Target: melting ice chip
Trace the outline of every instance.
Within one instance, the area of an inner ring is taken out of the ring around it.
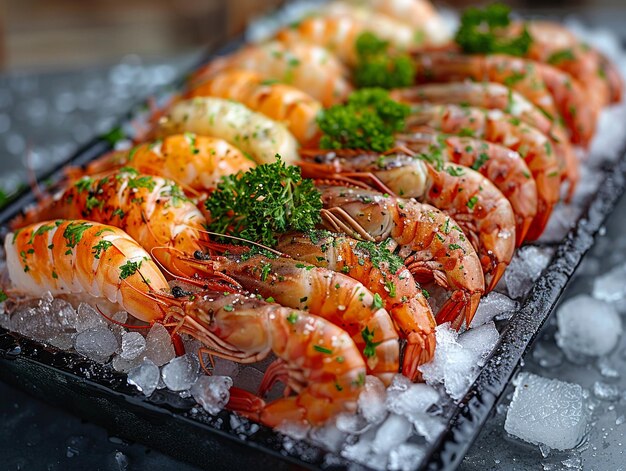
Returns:
[[[514,382],[516,389],[507,414],[505,425],[505,429],[508,433],[528,442],[536,444],[544,444],[551,448],[560,450],[571,449],[579,443],[584,435],[588,419],[583,390],[579,385],[541,377],[528,373],[521,373]]]
[[[436,331],[436,339],[437,347],[432,361],[419,367],[419,369],[423,374],[424,380],[429,384],[443,383],[447,392],[453,399],[458,400],[463,396],[476,377],[479,367],[492,350],[498,340],[499,335],[492,321],[484,325],[468,331],[460,336],[448,323],[437,326]]]
[[[122,334],[121,347],[121,352],[120,356],[126,360],[132,360],[138,357],[145,350],[146,346],[146,341],[144,337],[138,332],[125,332]]]
[[[612,305],[595,299],[587,295],[580,295],[569,299],[561,305],[557,311],[557,321],[558,327],[557,344],[567,353],[576,353],[593,356],[603,356],[614,349],[622,333],[622,325],[620,317]]]
[[[102,363],[106,363],[110,357],[118,349],[118,344],[114,334],[105,326],[99,327],[91,328],[80,333],[76,336],[74,346],[77,352],[95,361]]]
[[[518,303],[503,294],[493,291],[481,299],[477,310],[471,323],[471,327],[478,327],[492,320],[497,317],[501,317],[505,314],[512,314],[517,308]]]
[[[201,376],[191,387],[190,391],[195,400],[210,414],[215,415],[221,411],[229,401],[230,397],[229,391],[232,386],[233,382],[230,377],[222,376]]]
[[[199,366],[197,361],[189,354],[173,359],[163,367],[161,372],[162,378],[168,389],[175,391],[184,391],[189,389],[197,379]]]
[[[385,407],[385,387],[381,380],[374,376],[368,375],[366,378],[365,386],[364,390],[360,393],[358,400],[358,409],[362,416],[370,423],[377,424],[383,421],[387,414]]]
[[[155,363],[157,366],[161,366],[167,363],[175,357],[175,353],[170,334],[164,326],[159,323],[155,323],[151,328],[146,338],[146,343],[145,356]]]
[[[503,278],[510,296],[515,299],[525,296],[530,290],[534,281],[537,279],[543,270],[548,264],[552,255],[552,250],[549,248],[542,248],[531,246],[526,246],[518,250],[517,254],[513,259],[506,270]]]
[[[612,269],[607,273],[594,279],[593,296],[601,300],[609,302],[617,302],[626,298],[626,264],[622,264]]]
[[[149,396],[155,391],[159,382],[160,376],[159,368],[150,360],[146,359],[143,363],[129,371],[127,379],[128,383],[137,387],[144,395]]]

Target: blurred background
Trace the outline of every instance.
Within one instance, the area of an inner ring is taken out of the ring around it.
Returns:
[[[128,54],[136,54],[147,60],[156,60],[187,52],[198,47],[215,44],[242,31],[248,19],[283,4],[284,0],[18,0],[0,0],[0,71],[58,69],[116,62]],[[571,0],[566,2],[534,0],[530,1],[505,1],[517,10],[534,14],[555,14],[562,17],[574,11],[590,23],[607,25],[624,35],[626,31],[621,24],[626,18],[626,0]],[[448,0],[437,4],[457,8],[478,3],[465,0]]]

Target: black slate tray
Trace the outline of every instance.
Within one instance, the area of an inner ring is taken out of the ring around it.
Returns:
[[[259,469],[342,469],[349,463],[335,455],[330,466],[324,458],[325,451],[304,443],[298,443],[287,452],[283,446],[283,436],[264,427],[252,435],[244,438],[231,427],[231,412],[225,411],[214,417],[192,408],[195,402],[166,391],[157,391],[148,399],[126,383],[126,376],[76,354],[56,350],[0,328],[0,379],[17,386],[45,401],[105,427],[114,435],[144,444],[201,467],[230,470],[252,467]],[[556,247],[555,255],[517,311],[503,329],[497,346],[464,398],[447,413],[447,425],[436,441],[430,446],[419,469],[426,470],[456,469],[475,439],[547,319],[583,257],[592,246],[596,235],[624,192],[626,185],[626,157],[603,168],[603,182],[574,227]],[[62,169],[66,164],[83,165],[112,148],[112,137],[118,129],[129,128],[129,121],[145,110],[144,103],[137,106],[106,136],[98,137],[82,148],[64,163],[43,176],[41,180],[54,182],[62,179]],[[5,227],[7,222],[35,199],[33,192],[26,191],[16,197],[0,211],[0,226]],[[237,39],[218,52],[226,53],[240,46],[243,40]],[[182,84],[182,80],[166,89],[156,98],[165,97]]]

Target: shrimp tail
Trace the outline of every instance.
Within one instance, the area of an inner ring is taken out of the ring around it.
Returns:
[[[490,282],[485,291],[487,293],[494,289],[497,284],[503,275],[508,265],[506,262],[501,262],[496,264],[492,270],[490,278]]]
[[[481,293],[472,293],[468,297],[466,293],[460,290],[456,290],[448,300],[444,304],[436,315],[437,324],[442,324],[447,322],[451,322],[452,327],[457,330],[463,325],[464,319],[467,327],[470,325],[478,306],[481,297]]]
[[[432,334],[425,337],[419,333],[415,332],[410,333],[407,338],[407,345],[405,349],[402,370],[402,374],[415,382],[421,381],[422,377],[421,373],[418,369],[418,367],[430,361],[434,354],[436,344],[435,341],[434,329]]]

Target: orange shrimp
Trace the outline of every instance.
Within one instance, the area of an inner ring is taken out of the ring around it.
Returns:
[[[436,315],[437,323],[451,322],[455,328],[460,328],[464,321],[469,326],[485,288],[484,278],[480,261],[474,249],[456,222],[448,215],[429,205],[393,197],[371,190],[336,185],[333,181],[326,182],[320,181],[317,186],[321,190],[323,203],[322,216],[323,222],[330,230],[346,233],[351,236],[376,243],[391,237],[399,247],[398,254],[405,259],[405,264],[419,283],[432,282],[452,293]]]
[[[75,168],[65,169],[70,178],[75,179],[83,175],[94,175],[106,173],[125,167],[134,169],[143,174],[158,176],[176,181],[183,189],[198,192],[205,192],[216,187],[221,177],[235,174],[239,171],[247,171],[256,165],[239,150],[224,140],[205,136],[199,136],[192,133],[170,135],[156,141],[143,143],[125,151],[113,151],[89,163],[84,170]]]
[[[537,211],[537,186],[526,163],[517,152],[503,146],[473,138],[445,135],[430,131],[422,130],[418,133],[397,135],[399,145],[426,156],[440,156],[443,160],[466,166],[478,171],[495,185],[509,201],[515,214],[516,222],[516,243],[518,247],[524,240]]]
[[[415,381],[421,377],[417,367],[431,360],[435,350],[435,320],[425,296],[400,258],[394,256],[385,246],[356,240],[347,236],[326,231],[314,231],[310,233],[289,233],[279,236],[276,249],[298,260],[334,271],[344,273],[365,285],[371,292],[380,296],[401,337],[407,341],[401,373]]]
[[[587,84],[586,91],[598,106],[603,106],[609,103],[620,101],[623,87],[623,82],[619,73],[611,63],[598,51],[581,42],[575,35],[564,26],[554,22],[533,20],[526,22],[513,22],[507,29],[508,34],[517,36],[522,27],[526,27],[533,38],[526,56],[536,61],[550,64],[577,79],[582,83]]]
[[[352,66],[356,64],[358,59],[355,45],[358,37],[364,32],[371,32],[390,43],[395,49],[404,50],[415,44],[415,35],[409,26],[396,21],[383,15],[368,16],[354,15],[352,11],[345,10],[339,11],[332,7],[322,12],[323,16],[313,16],[302,20],[294,27],[288,26],[277,33],[276,39],[290,45],[306,42],[324,47],[332,52],[342,61]]]
[[[304,91],[322,103],[325,107],[340,103],[349,95],[352,89],[347,79],[348,72],[339,60],[329,51],[319,46],[306,43],[299,43],[287,45],[279,41],[271,41],[263,44],[249,45],[231,55],[216,60],[201,68],[191,77],[189,87],[191,89],[205,81],[221,70],[230,69],[244,69],[256,71],[265,79],[278,81],[292,85]]]
[[[292,391],[297,395],[287,396],[268,403],[248,392],[231,388],[231,399],[227,407],[243,415],[271,427],[275,427],[286,421],[306,422],[312,425],[320,425],[340,412],[354,412],[359,393],[363,390],[366,373],[365,364],[354,342],[346,332],[321,317],[261,300],[256,296],[230,290],[207,290],[186,298],[177,298],[154,292],[146,295],[162,304],[166,312],[166,318],[179,322],[178,332],[190,335],[202,342],[206,353],[241,363],[252,363],[264,359],[271,351],[278,358],[267,370],[261,386],[261,395],[277,381],[282,381],[286,386],[286,394]]]
[[[143,175],[132,169],[123,169],[118,172],[95,178],[85,177],[73,183],[53,199],[27,212],[24,217],[13,221],[12,226],[16,228],[33,222],[55,218],[77,219],[82,218],[105,224],[111,224],[125,231],[148,251],[161,246],[177,248],[188,253],[201,249],[200,241],[204,230],[205,219],[194,203],[187,199],[181,189],[174,182],[155,176]],[[170,267],[172,262],[168,257],[157,258],[166,267]]]
[[[381,182],[395,194],[408,198],[414,198],[423,203],[428,203],[452,216],[472,243],[482,263],[487,292],[493,289],[503,274],[506,267],[512,258],[515,247],[515,217],[509,202],[493,184],[479,173],[469,168],[436,160],[437,156],[430,156],[436,161],[434,166],[414,155],[398,154],[393,153],[385,155],[363,153],[344,157],[341,152],[326,154],[325,163],[302,162],[303,174],[310,178],[340,178],[343,173],[365,179],[369,177]]]
[[[220,138],[225,140],[239,149],[252,160],[259,164],[274,162],[276,154],[280,154],[285,162],[292,163],[298,160],[298,142],[283,124],[277,122],[234,101],[211,97],[198,97],[191,99],[175,102],[169,109],[167,113],[158,120],[158,125],[153,131],[154,136],[161,138],[170,135],[188,132]]]
[[[456,81],[468,78],[479,81],[488,81],[502,83],[523,95],[545,113],[552,120],[556,122],[560,114],[564,118],[573,142],[587,145],[595,130],[599,110],[589,100],[585,101],[586,95],[574,79],[551,66],[520,58],[497,54],[484,56],[476,55],[472,56],[445,52],[447,53],[422,53],[414,55],[418,69],[417,78],[421,82],[440,81]]]
[[[352,338],[359,349],[363,353],[369,372],[380,378],[385,384],[389,384],[399,368],[399,338],[389,314],[385,309],[381,297],[374,294],[361,283],[346,275],[327,269],[306,265],[290,258],[250,254],[243,256],[207,256],[201,260],[179,254],[179,264],[196,268],[198,275],[206,275],[210,278],[217,272],[225,273],[245,289],[267,298],[273,298],[280,304],[295,309],[304,310],[328,320],[345,330]]]
[[[336,16],[348,16],[363,22],[369,30],[386,40],[407,47],[412,46],[416,48],[443,45],[450,40],[451,32],[441,17],[429,2],[422,0],[376,0],[372,2],[364,2],[360,0],[351,0],[349,1],[333,1],[326,7],[322,9],[322,14]]]
[[[4,242],[10,286],[5,291],[10,295],[25,295],[38,297],[47,290],[54,295],[86,295],[94,301],[113,303],[138,319],[147,322],[161,321],[164,313],[156,303],[147,303],[143,293],[169,290],[168,283],[148,253],[125,232],[118,228],[84,220],[55,220],[30,225],[7,235]]]
[[[354,3],[366,5],[374,11],[384,14],[401,22],[410,25],[418,38],[423,38],[422,41],[427,45],[435,46],[447,43],[451,38],[451,32],[431,2],[427,0],[373,0],[366,2],[362,0],[350,0]]]
[[[240,70],[234,69],[224,71],[192,89],[185,94],[186,98],[213,96],[240,102],[252,110],[259,112],[276,121],[285,122],[291,132],[302,145],[310,144],[318,138],[319,130],[316,122],[316,118],[322,108],[322,104],[306,93],[290,85],[264,80],[259,73],[249,70]]]
[[[548,137],[557,155],[562,161],[562,178],[569,181],[569,196],[572,196],[580,176],[579,171],[578,160],[564,128],[560,125],[549,120],[539,109],[520,94],[498,83],[492,82],[472,82],[467,81],[436,84],[427,84],[404,89],[399,89],[392,92],[392,97],[397,100],[409,104],[423,103],[446,104],[455,104],[463,106],[471,106],[488,109],[498,109],[541,131]]]
[[[496,110],[487,111],[471,107],[461,107],[454,105],[419,105],[414,107],[407,121],[409,129],[413,127],[426,126],[447,133],[468,135],[503,145],[519,152],[526,162],[536,183],[538,194],[538,204],[536,216],[527,235],[531,239],[537,239],[545,227],[553,207],[559,199],[560,165],[548,137],[536,129],[525,124]]]

